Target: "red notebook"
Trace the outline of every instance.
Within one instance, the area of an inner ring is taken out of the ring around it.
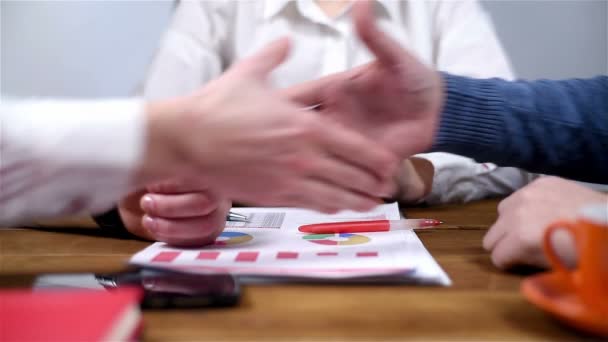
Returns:
[[[47,290],[34,292],[23,290],[8,290],[0,291],[0,341],[4,342],[15,341],[60,341],[64,342],[75,341],[130,341],[136,339],[140,330],[141,322],[141,312],[139,308],[140,290],[135,288],[121,288],[110,291],[84,290]]]

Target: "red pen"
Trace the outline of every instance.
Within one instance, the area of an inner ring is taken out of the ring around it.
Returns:
[[[443,223],[441,221],[433,219],[404,219],[400,220],[374,220],[360,221],[338,222],[313,224],[303,225],[298,228],[300,232],[320,234],[343,233],[372,232],[376,232],[400,230],[409,230],[421,228],[427,228],[434,227]]]

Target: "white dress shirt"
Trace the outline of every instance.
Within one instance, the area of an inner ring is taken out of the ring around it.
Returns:
[[[114,205],[119,198],[130,190],[132,173],[141,161],[144,152],[145,124],[141,100],[71,101],[40,100],[24,101],[4,101],[0,102],[0,225],[9,225],[21,223],[26,219],[41,218],[102,211]]]
[[[348,69],[370,61],[374,58],[354,33],[348,9],[335,18],[329,18],[313,0],[228,1],[183,1],[179,3],[143,86],[143,94],[149,98],[161,98],[190,92],[219,75],[232,64],[275,39],[285,36],[291,37],[293,47],[289,59],[272,73],[272,80],[277,87],[284,87]],[[375,1],[376,18],[381,28],[429,65],[446,72],[474,77],[493,77],[512,78],[512,71],[487,15],[476,1],[385,1]],[[498,168],[490,163],[480,164],[468,158],[445,153],[429,153],[418,155],[434,163],[435,173],[431,194],[425,199],[428,203],[463,202],[490,196],[507,194],[528,183],[535,176],[514,168]]]

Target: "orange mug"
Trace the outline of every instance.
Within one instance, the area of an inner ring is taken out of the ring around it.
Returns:
[[[582,209],[577,221],[557,221],[548,226],[543,241],[545,253],[554,270],[576,291],[582,301],[589,307],[608,314],[608,203],[589,206]],[[573,269],[568,268],[559,257],[553,247],[551,238],[554,233],[561,229],[568,231],[575,242],[576,250],[578,256],[577,266]]]

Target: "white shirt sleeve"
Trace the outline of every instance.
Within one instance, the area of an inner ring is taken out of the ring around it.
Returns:
[[[229,21],[234,20],[234,14],[230,12],[230,6],[236,6],[228,2],[180,1],[177,6],[173,15],[170,26],[164,35],[161,44],[149,69],[143,85],[143,94],[146,99],[158,99],[186,94],[196,89],[205,83],[221,74],[227,63],[227,47],[223,43],[230,27]]]
[[[431,2],[435,26],[435,64],[437,69],[454,74],[480,78],[498,77],[508,79],[513,79],[512,69],[494,30],[489,17],[477,1],[464,0],[462,1],[451,1]],[[435,169],[431,193],[424,200],[427,204],[466,202],[483,198],[509,194],[525,185],[538,176],[516,168],[501,167],[488,163],[481,164],[469,158],[446,153],[429,153],[417,155],[430,161]]]
[[[0,107],[0,225],[16,224],[26,220],[65,215],[99,212],[108,208],[130,190],[131,176],[143,158],[145,139],[145,119],[142,109],[142,101],[134,100],[78,101],[33,100],[29,101],[2,101]]]

